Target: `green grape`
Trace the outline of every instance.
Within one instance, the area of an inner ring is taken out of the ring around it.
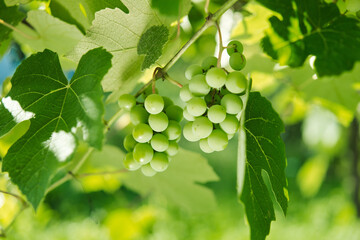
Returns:
[[[197,138],[193,132],[192,128],[192,124],[194,123],[191,122],[187,122],[189,123],[186,123],[183,129],[183,135],[185,138],[186,139],[191,142],[195,142],[199,140],[199,138]]]
[[[192,65],[188,67],[185,72],[185,77],[189,80],[190,80],[195,76],[203,73],[202,68],[200,66],[196,65]]]
[[[149,114],[142,106],[138,105],[137,105],[133,107],[130,112],[130,119],[132,123],[132,124],[137,125],[141,123],[147,123],[149,115]]]
[[[178,153],[179,149],[178,143],[175,141],[169,141],[169,146],[167,150],[165,152],[170,156],[174,156]]]
[[[246,63],[246,59],[244,55],[240,53],[234,53],[230,56],[229,63],[232,69],[239,71],[243,69],[245,67]]]
[[[168,138],[164,135],[159,133],[157,134],[156,134],[152,137],[151,142],[150,142],[153,149],[158,152],[163,152],[168,148],[169,144]]]
[[[164,105],[164,109],[165,109],[170,106],[174,105],[173,101],[169,98],[167,97],[163,97]]]
[[[153,95],[153,91],[152,86],[149,86],[149,88],[148,86],[142,94],[143,99],[145,100],[147,96],[151,95],[152,93]],[[155,93],[158,94],[158,90],[156,89],[155,88]]]
[[[157,132],[161,132],[165,130],[167,128],[169,121],[167,115],[163,112],[161,112],[157,114],[150,114],[148,121],[150,126],[153,130]]]
[[[184,102],[186,102],[193,98],[195,96],[190,92],[189,85],[190,84],[185,84],[180,90],[179,96],[180,94],[180,99]]]
[[[235,114],[239,113],[242,109],[243,107],[243,103],[240,97],[236,95],[232,94],[227,94],[222,98],[221,103],[221,104],[224,108],[225,107],[227,113],[231,114]]]
[[[208,143],[208,138],[203,138],[205,139],[201,139],[199,142],[199,145],[201,150],[206,153],[212,153],[214,150],[211,148],[210,147]]]
[[[176,105],[172,105],[168,107],[167,107],[165,111],[165,112],[170,120],[174,120],[180,122],[182,120],[183,116],[183,112],[182,108]]]
[[[206,112],[207,107],[206,103],[204,99],[197,97],[193,97],[188,103],[186,107],[187,112],[193,116],[200,116]]]
[[[187,107],[185,107],[185,109],[183,111],[183,117],[188,121],[194,121],[195,119],[195,117],[188,112]]]
[[[226,117],[226,111],[224,107],[220,105],[214,105],[209,108],[207,115],[210,121],[214,123],[219,123],[223,121]]]
[[[217,63],[218,59],[216,57],[212,56],[205,58],[202,63],[202,68],[206,71],[213,67],[216,67],[217,65]]]
[[[213,90],[209,92],[210,93],[206,95],[204,99],[205,99],[207,105],[210,106],[208,105],[220,104],[221,98],[216,90],[217,89],[213,89]]]
[[[209,70],[208,71],[206,74],[206,82],[210,87],[215,88],[220,88],[224,85],[226,81],[226,77],[227,77],[225,72],[223,69],[214,67]]]
[[[228,134],[228,140],[232,139],[235,135],[236,134]]]
[[[151,114],[157,114],[159,113],[163,110],[164,106],[164,101],[162,97],[160,95],[156,94],[152,94],[148,96],[147,96],[144,103],[145,109]]]
[[[150,165],[150,163],[145,165],[144,164],[141,168],[141,172],[144,173],[142,174],[148,177],[152,177],[153,176],[157,173]]]
[[[133,153],[133,159],[142,165],[149,163],[152,160],[154,152],[152,147],[147,143],[137,143],[135,147]]]
[[[124,139],[123,145],[125,149],[129,152],[133,151],[134,148],[137,142],[136,141],[133,137],[132,134],[128,134]]]
[[[232,72],[228,74],[227,79],[225,85],[227,90],[231,92],[231,93],[240,94],[244,93],[247,87],[247,81],[245,75],[240,72]]]
[[[165,171],[168,167],[169,163],[169,160],[167,155],[163,153],[155,153],[152,160],[151,159],[150,166],[157,172],[161,172]]]
[[[220,94],[223,96],[227,94],[232,93],[230,91],[223,87],[222,89],[221,87]]]
[[[234,53],[239,52],[237,53],[242,53],[243,51],[243,46],[239,41],[235,40],[234,40],[230,42],[229,42],[227,46],[227,52],[229,56],[230,54],[230,56]]]
[[[206,117],[199,117],[195,119],[195,120],[192,124],[192,129],[193,133],[196,138],[200,139],[208,137],[211,133],[213,129],[213,125],[210,120]]]
[[[196,75],[190,80],[189,87],[190,92],[195,96],[204,96],[210,92],[210,87],[207,83],[204,75]]]
[[[239,121],[234,115],[230,115],[228,114],[223,122],[220,123],[220,126],[222,130],[228,134],[235,134],[237,131],[239,127]]]
[[[228,142],[228,138],[226,133],[223,131],[219,129],[215,129],[210,135],[208,138],[208,143],[209,147],[215,151],[220,151],[224,150],[227,146]]]
[[[136,101],[135,97],[129,94],[124,94],[119,97],[118,103],[120,107],[121,108],[125,108],[123,109],[129,110],[134,106],[136,105]]]
[[[176,121],[172,120],[170,120],[168,126],[163,133],[164,135],[168,137],[169,140],[174,140],[180,137],[181,135],[181,128],[180,124]]]
[[[152,138],[153,132],[153,131],[150,127],[150,126],[144,123],[141,123],[137,125],[133,128],[132,135],[137,142],[142,143],[148,142]]]
[[[140,168],[141,166],[141,164],[134,160],[133,155],[133,154],[134,153],[130,152],[126,154],[123,162],[125,168],[131,171],[134,171]]]

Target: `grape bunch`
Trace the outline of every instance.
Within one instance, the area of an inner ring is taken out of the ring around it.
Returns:
[[[195,65],[189,66],[185,73],[185,77],[189,80],[189,83],[183,86],[180,91],[180,97],[186,104],[183,113],[184,118],[188,120],[183,129],[183,136],[189,141],[194,142],[199,141],[200,148],[203,152],[210,153],[214,151],[223,151],[227,146],[228,140],[232,138],[239,128],[239,114],[242,110],[243,104],[241,97],[245,92],[247,87],[247,79],[241,72],[235,71],[230,73],[223,69],[217,67],[217,57],[208,57],[202,62],[202,66]],[[235,70],[241,70],[245,65],[245,58],[242,58],[242,44],[236,40],[229,43],[227,50],[230,55],[230,66]]]
[[[145,97],[144,103],[137,103],[135,97],[129,94],[125,94],[120,97],[118,102],[121,108],[130,111],[130,120],[134,126],[132,133],[126,136],[124,140],[124,147],[128,152],[124,159],[124,166],[129,170],[134,171],[140,168],[142,172],[145,176],[153,176],[158,172],[162,172],[166,170],[170,161],[170,157],[176,155],[178,151],[178,142],[181,136],[181,127],[179,122],[182,120],[183,110],[178,106],[173,104],[172,100],[166,97],[163,97],[157,94],[151,94]]]

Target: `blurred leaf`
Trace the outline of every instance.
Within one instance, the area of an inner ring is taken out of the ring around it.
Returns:
[[[200,154],[188,151],[182,149],[172,160],[169,165],[169,167],[165,172],[156,174],[156,175],[150,178],[145,176],[139,171],[129,173],[127,177],[124,180],[124,184],[129,188],[145,196],[151,193],[164,195],[168,200],[173,202],[181,207],[193,212],[204,212],[209,211],[215,207],[216,205],[215,197],[211,190],[197,183],[205,183],[219,180],[213,169],[208,164],[205,158],[203,158]]]
[[[3,158],[4,158],[7,153],[9,148],[21,137],[27,132],[30,126],[30,120],[26,120],[26,121],[21,122],[14,127],[6,134],[0,137],[0,157]]]
[[[25,4],[30,2],[33,0],[4,0],[5,4],[8,6],[13,6],[17,4]]]
[[[95,17],[95,13],[100,10],[107,8],[113,9],[118,8],[126,13],[129,13],[129,11],[125,5],[119,0],[95,0],[97,1],[89,0],[51,0],[49,6],[51,10],[52,15],[68,23],[76,25],[85,35],[87,29],[91,26],[91,24]]]
[[[251,239],[256,240],[265,239],[269,233],[271,221],[275,220],[275,216],[273,203],[261,173],[265,170],[269,177],[274,194],[285,215],[286,213],[288,204],[287,181],[285,175],[286,160],[284,144],[279,134],[284,131],[284,126],[279,116],[273,109],[270,102],[265,98],[261,96],[259,92],[251,92],[246,105],[244,123],[240,132],[239,140],[238,183],[238,192],[240,200],[244,203],[247,217],[251,230]]]
[[[172,16],[176,17],[180,19],[180,18],[188,13],[191,7],[191,0],[174,0],[170,1],[166,0],[151,0],[151,6],[154,8],[158,9],[161,14],[166,15]]]
[[[7,7],[4,2],[4,0],[0,0],[0,19],[6,23],[12,25],[12,26],[16,26],[25,16],[22,12],[18,11],[18,7]],[[9,38],[10,33],[14,30],[2,24],[0,24],[0,46],[5,43],[4,41]]]
[[[77,144],[74,134],[77,128],[81,128],[85,141],[96,148],[101,148],[103,139],[103,124],[102,120],[103,112],[102,93],[100,82],[102,78],[111,66],[111,55],[103,49],[98,48],[88,52],[83,56],[70,83],[65,77],[60,66],[57,54],[48,50],[34,55],[23,61],[15,73],[11,81],[12,87],[7,97],[3,98],[0,107],[0,135],[6,133],[16,124],[30,119],[31,123],[28,132],[13,144],[3,160],[2,171],[8,171],[11,179],[27,197],[35,209],[43,198],[51,176],[55,173],[56,169],[72,156]]]
[[[316,58],[314,65],[319,76],[330,75],[337,75],[341,73],[352,69],[355,62],[360,60],[360,29],[359,20],[342,15],[337,7],[334,3],[327,4],[321,0],[305,0],[301,1],[293,0],[256,0],[260,3],[272,10],[281,14],[282,19],[276,16],[269,18],[272,27],[266,31],[266,35],[262,41],[262,45],[265,52],[274,59],[278,60],[281,65],[288,65],[292,67],[297,67],[301,66],[309,55],[314,55]]]
[[[68,53],[76,45],[83,35],[81,33],[76,27],[62,21],[50,15],[44,11],[36,10],[28,12],[27,22],[35,29],[33,29],[24,24],[17,25],[17,28],[23,32],[31,36],[31,39],[24,37],[23,35],[16,32],[12,33],[14,37],[19,43],[28,45],[35,51],[43,51],[44,49],[48,49],[56,52],[61,55]]]

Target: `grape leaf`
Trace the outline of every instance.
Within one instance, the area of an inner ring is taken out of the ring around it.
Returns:
[[[186,15],[189,10],[191,7],[191,0],[174,0],[170,1],[166,0],[151,0],[151,6],[154,8],[158,9],[160,13],[164,15],[168,15],[176,17]]]
[[[52,0],[49,6],[51,10],[52,15],[68,23],[76,25],[85,35],[86,31],[90,26],[95,17],[95,13],[100,10],[107,8],[112,8],[110,9],[118,8],[127,13],[129,12],[125,5],[119,0],[99,0],[95,1],[91,0]]]
[[[50,179],[59,166],[71,158],[77,144],[77,139],[74,134],[79,127],[82,131],[84,141],[96,148],[101,149],[103,138],[103,127],[102,118],[104,110],[102,99],[103,95],[100,82],[103,77],[111,66],[111,54],[99,48],[88,52],[82,57],[71,81],[67,80],[62,71],[57,54],[48,50],[34,55],[23,61],[16,71],[11,81],[12,87],[7,97],[2,99],[0,107],[0,136],[10,130],[15,124],[30,119],[31,123],[28,132],[11,146],[3,160],[2,171],[7,171],[12,181],[17,184],[32,205],[36,209],[44,195]]]
[[[142,65],[141,70],[148,68],[160,57],[162,53],[162,49],[165,43],[167,42],[169,34],[169,30],[163,25],[159,26],[153,26],[147,30],[144,34],[142,34],[138,44],[137,47],[137,51],[138,55],[145,54],[145,58]]]
[[[158,25],[169,26],[171,22],[176,20],[176,18],[162,15],[155,9],[151,8],[149,1],[145,0],[134,1],[124,0],[123,3],[129,8],[129,15],[118,9],[107,9],[99,11],[95,14],[95,18],[85,37],[81,40],[69,57],[74,60],[78,60],[81,55],[88,50],[102,45],[105,49],[113,54],[112,67],[101,83],[105,91],[109,92],[114,91],[113,96],[118,95],[122,92],[127,92],[131,90],[143,74],[141,67],[144,57],[137,54],[137,45],[143,33],[153,26]],[[163,47],[165,49],[168,44]],[[114,96],[112,99],[116,99]]]
[[[18,29],[32,37],[31,39],[25,37],[17,32],[13,33],[14,38],[21,44],[29,45],[34,51],[43,51],[44,49],[48,49],[56,52],[60,55],[66,54],[76,45],[83,35],[81,33],[76,27],[71,25],[56,18],[43,11],[35,10],[28,12],[27,22],[30,23],[33,28],[31,28],[27,25],[23,24],[18,25]]]
[[[279,134],[284,131],[284,126],[279,116],[273,109],[270,102],[269,102],[257,92],[251,92],[245,110],[245,118],[242,118],[242,128],[240,132],[239,139],[238,174],[238,192],[240,200],[244,203],[247,217],[251,230],[251,239],[255,240],[264,239],[269,234],[271,221],[275,220],[275,216],[273,204],[268,190],[262,175],[265,171],[268,174],[274,194],[285,215],[286,213],[288,204],[287,191],[287,181],[285,175],[286,159],[283,141]]]
[[[319,76],[330,75],[338,75],[353,68],[355,62],[360,60],[360,22],[358,19],[349,17],[341,14],[335,3],[327,3],[321,0],[284,0],[280,1],[266,0],[257,0],[258,2],[272,10],[281,14],[282,19],[276,16],[269,17],[271,25],[262,41],[263,51],[274,59],[278,60],[281,65],[288,65],[292,67],[297,67],[301,66],[309,55],[313,55],[317,58],[314,63],[315,69]]]
[[[218,177],[213,170],[208,164],[205,158],[199,154],[181,149],[178,154],[174,157],[172,159],[167,170],[163,173],[159,173],[150,178],[145,176],[139,171],[129,173],[127,177],[122,181],[129,188],[139,193],[143,196],[147,196],[149,194],[160,194],[165,197],[170,201],[190,211],[201,212],[208,211],[215,207],[216,205],[215,197],[210,189],[207,188],[196,183],[205,183],[211,181],[217,181]]]
[[[19,11],[17,7],[7,7],[4,2],[4,0],[0,0],[0,20],[1,20],[13,26],[17,25],[25,16],[24,14]],[[8,27],[7,27],[2,24],[0,24],[0,45],[2,45],[5,40],[8,39],[9,36],[12,31],[13,30]]]

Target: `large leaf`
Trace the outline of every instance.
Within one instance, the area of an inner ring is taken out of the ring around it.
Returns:
[[[180,150],[178,154],[171,161],[168,169],[164,173],[159,173],[153,177],[150,178],[143,175],[140,171],[129,173],[127,177],[124,180],[124,184],[128,187],[144,196],[150,194],[159,194],[166,197],[170,201],[190,211],[201,212],[208,211],[212,209],[216,206],[215,197],[210,189],[200,185],[197,183],[205,183],[211,181],[217,181],[218,177],[213,170],[208,164],[206,159],[199,154],[184,150]]]
[[[17,7],[7,7],[4,2],[4,0],[0,0],[0,19],[6,23],[11,25],[14,26],[18,24],[25,16],[24,14],[19,11]],[[8,38],[10,33],[12,32],[12,29],[2,24],[0,24],[0,45],[2,45],[4,41]]]
[[[27,197],[35,209],[43,197],[50,178],[58,168],[72,156],[77,144],[77,138],[74,134],[79,127],[82,131],[83,138],[88,144],[96,148],[101,149],[103,138],[103,127],[102,118],[104,110],[102,99],[103,94],[101,88],[100,81],[111,66],[111,54],[99,48],[88,52],[81,59],[72,79],[69,83],[62,71],[57,54],[48,50],[34,55],[23,61],[15,73],[11,81],[12,87],[7,97],[3,98],[0,107],[0,136],[7,132],[16,124],[30,119],[31,123],[28,132],[11,146],[3,160],[2,171],[8,171],[11,179]]]
[[[269,234],[271,221],[275,220],[275,216],[273,204],[264,176],[267,174],[270,181],[272,190],[285,215],[286,213],[288,204],[287,189],[287,181],[285,175],[286,159],[283,141],[279,134],[284,131],[284,126],[279,116],[273,109],[270,102],[263,97],[257,92],[252,92],[249,96],[247,103],[240,133],[239,141],[238,192],[240,200],[244,203],[247,217],[251,230],[251,239],[256,240],[264,239]]]
[[[120,0],[95,0],[97,1],[91,0],[52,0],[49,6],[51,10],[52,15],[64,21],[75,25],[85,34],[86,31],[90,26],[95,17],[95,13],[100,10],[107,8],[112,8],[110,9],[118,8],[122,10],[128,14],[128,10]]]
[[[335,3],[326,3],[322,0],[279,0],[275,1],[271,0],[256,0],[272,10],[281,14],[282,19],[276,16],[269,18],[271,25],[262,41],[264,51],[273,58],[279,61],[280,64],[295,67],[301,66],[309,55],[314,55],[316,58],[314,65],[319,76],[328,75],[338,75],[344,71],[351,70],[355,62],[360,60],[360,22],[358,19],[346,16],[341,14]]]
[[[115,91],[117,95],[121,92],[130,91],[135,85],[143,73],[141,69],[144,59],[144,55],[138,55],[137,49],[140,39],[145,32],[154,25],[159,26],[163,25],[168,27],[172,21],[176,20],[176,17],[163,16],[157,10],[152,8],[147,0],[132,1],[128,0],[122,1],[129,8],[129,15],[118,9],[107,9],[97,12],[94,20],[86,35],[75,48],[73,53],[69,57],[77,61],[84,52],[96,47],[102,46],[114,56],[112,62],[113,66],[104,79],[102,84],[105,91]],[[152,61],[146,63],[146,66],[152,65],[157,58],[152,58]],[[164,43],[161,40],[157,49],[161,48]]]
[[[68,53],[79,41],[83,35],[81,33],[77,28],[50,15],[44,11],[36,10],[28,12],[27,21],[32,27],[31,29],[28,25],[22,24],[18,25],[18,29],[32,37],[30,39],[21,34],[14,32],[13,37],[20,43],[25,45],[29,45],[34,51],[42,51],[45,49],[49,49],[56,52],[60,55]]]

